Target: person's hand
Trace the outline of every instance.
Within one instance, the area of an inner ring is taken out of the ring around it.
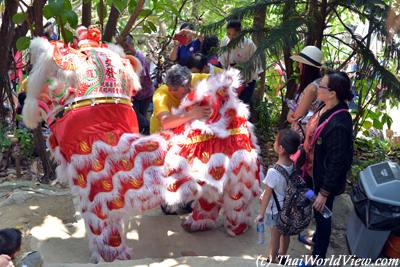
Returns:
[[[256,224],[263,220],[264,216],[260,214],[259,213],[255,219],[255,222]]]
[[[193,120],[198,119],[204,119],[208,118],[211,114],[211,109],[207,106],[201,106],[197,105],[193,107],[190,112],[191,112],[191,116]]]
[[[173,44],[175,48],[179,48],[180,44],[179,41],[175,40],[174,39],[174,44]]]
[[[320,211],[321,211],[325,204],[327,199],[328,198],[324,196],[319,193],[315,201],[314,202],[313,206],[315,210]]]
[[[10,257],[7,255],[2,254],[1,256],[0,254],[0,267],[14,267],[14,265]]]
[[[295,115],[294,112],[292,112],[290,111],[287,116],[287,121],[290,123],[292,123],[296,121]]]
[[[183,34],[187,36],[191,35],[192,37],[193,35],[193,31],[187,28],[185,28],[181,30],[180,29],[179,34]]]

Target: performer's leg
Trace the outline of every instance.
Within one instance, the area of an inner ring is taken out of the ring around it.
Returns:
[[[182,225],[185,230],[189,232],[204,231],[212,229],[216,227],[216,220],[218,217],[221,206],[219,199],[218,193],[215,189],[207,190],[206,194],[203,194],[201,198],[195,201],[194,202],[192,207],[193,211]]]
[[[244,184],[239,182],[234,188],[227,188],[224,192],[223,200],[224,220],[224,225],[228,234],[232,236],[236,236],[241,234],[245,232],[250,224],[252,219],[250,204],[253,197],[251,190],[247,188]]]
[[[238,209],[233,209],[224,204],[224,225],[228,234],[232,236],[236,236],[241,234],[247,231],[249,226],[251,222],[251,210],[250,208],[247,204]]]
[[[106,217],[102,220],[98,218],[96,214],[92,213],[87,213],[84,217],[88,232],[89,244],[91,252],[91,261],[96,263],[102,261],[111,262],[115,260],[127,260],[132,259],[132,251],[126,244],[126,240],[124,230],[124,222],[120,216],[104,215]]]

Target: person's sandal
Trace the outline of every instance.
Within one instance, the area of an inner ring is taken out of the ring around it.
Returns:
[[[298,241],[306,245],[313,247],[314,245],[314,243],[307,240],[308,239],[304,236],[306,235],[300,234],[298,236]]]

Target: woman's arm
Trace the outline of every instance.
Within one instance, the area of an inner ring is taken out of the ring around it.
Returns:
[[[300,101],[297,106],[296,111],[290,114],[290,118],[288,115],[288,122],[292,123],[292,122],[296,121],[306,115],[310,109],[312,103],[316,100],[317,96],[317,88],[314,84],[310,83],[304,90],[304,94],[301,98]]]

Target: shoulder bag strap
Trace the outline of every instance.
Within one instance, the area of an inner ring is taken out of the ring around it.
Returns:
[[[287,183],[289,183],[289,174],[281,165],[277,164],[276,164],[272,167],[276,170],[282,175],[284,176]],[[278,211],[279,213],[281,210],[281,208],[276,194],[274,190],[272,188],[272,191],[273,197],[276,203]]]
[[[340,109],[331,114],[325,121],[318,126],[314,132],[314,133],[311,144],[313,146],[317,140],[321,133],[325,127],[334,116],[335,115],[341,112],[346,112],[349,110],[345,109]]]

